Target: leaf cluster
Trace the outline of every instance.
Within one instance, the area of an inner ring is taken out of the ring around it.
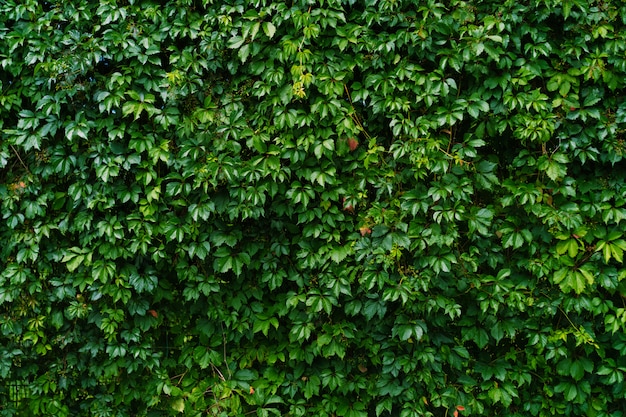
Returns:
[[[623,417],[626,340],[625,270],[626,169],[626,6],[622,1],[398,0],[269,2],[262,0],[119,0],[52,2],[5,0],[0,6],[0,317],[0,415],[110,416],[235,415],[403,416],[475,415]]]

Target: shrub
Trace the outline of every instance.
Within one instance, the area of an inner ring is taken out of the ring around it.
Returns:
[[[623,157],[626,126],[626,5],[619,0],[437,1],[191,1],[118,0],[55,2],[5,0],[0,7],[0,185],[1,209],[0,339],[1,415],[110,416],[208,415],[431,416],[467,415],[550,416],[558,415],[623,416],[626,342],[625,271],[626,181]]]

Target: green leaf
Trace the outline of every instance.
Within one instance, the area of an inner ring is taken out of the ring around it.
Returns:
[[[91,260],[92,253],[82,249],[76,248],[71,248],[64,256],[61,261],[65,263],[70,273],[71,272],[75,271],[78,267],[84,263],[89,264]]]
[[[581,362],[579,361],[573,361],[569,369],[569,374],[577,381],[581,380],[583,377],[585,372]]]
[[[584,266],[573,270],[569,267],[565,267],[560,269],[554,273],[554,283],[559,285],[563,292],[568,292],[572,290],[577,294],[583,293],[588,286],[593,284],[595,280],[592,270],[591,272],[588,266]]]
[[[578,394],[578,392],[577,388],[575,384],[570,384],[564,393],[565,395],[565,399],[568,401],[573,401],[577,398]]]
[[[227,43],[227,47],[233,49],[238,49],[242,47],[243,44],[244,46],[245,40],[243,37],[239,36],[235,36],[231,38],[230,38]]]
[[[238,51],[238,56],[242,62],[242,64],[246,62],[249,56],[250,52],[250,44],[246,44],[242,46],[241,46]]]
[[[233,378],[238,381],[244,381],[248,382],[256,380],[258,378],[258,374],[253,370],[249,369],[239,369],[234,373]]]
[[[557,254],[562,255],[567,253],[569,257],[574,258],[576,257],[580,248],[577,239],[572,238],[557,242],[556,248]]]
[[[174,400],[173,400],[171,404],[171,408],[176,411],[180,413],[183,413],[185,409],[185,402],[183,398],[178,398]]]
[[[340,263],[345,260],[351,251],[351,248],[347,246],[338,246],[333,249],[331,253],[331,259],[336,263]]]
[[[482,349],[488,344],[489,338],[487,333],[484,329],[480,328],[482,329],[478,329],[476,337],[475,342],[480,349]]]
[[[263,31],[270,39],[273,38],[276,32],[276,28],[272,22],[264,22],[262,25]]]

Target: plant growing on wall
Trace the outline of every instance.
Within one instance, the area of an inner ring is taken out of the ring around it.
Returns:
[[[618,0],[446,1],[193,1],[119,0],[52,2],[4,0],[0,10],[0,415],[111,416],[239,416],[538,416],[571,415],[623,417],[626,340],[625,270],[626,187],[624,161],[626,122],[626,5]]]

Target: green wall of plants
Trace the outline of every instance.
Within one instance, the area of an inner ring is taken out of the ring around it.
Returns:
[[[626,416],[626,270],[622,264],[626,245],[626,3],[618,0],[412,1],[393,0],[179,1],[134,0],[68,1],[3,0],[0,5],[0,416],[455,416]]]

